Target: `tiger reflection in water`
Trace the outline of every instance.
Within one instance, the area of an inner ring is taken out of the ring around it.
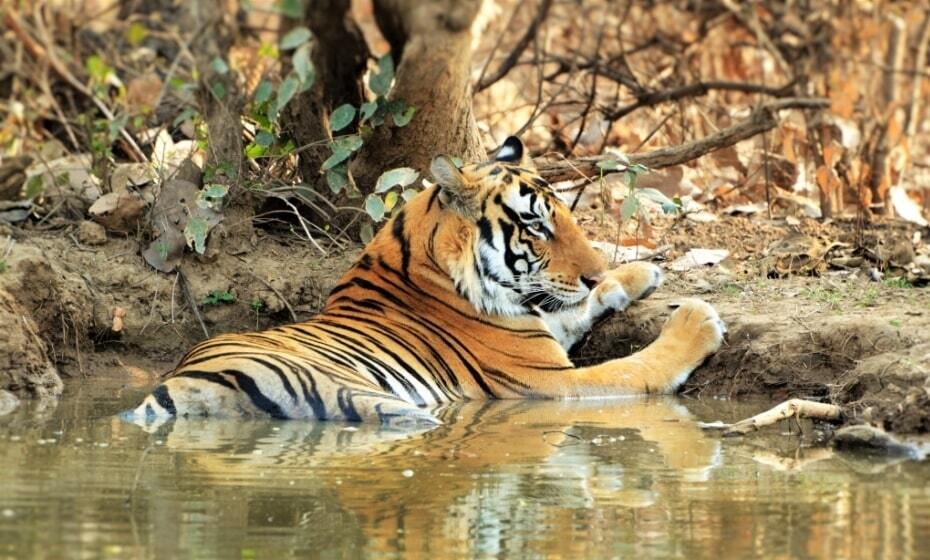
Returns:
[[[329,511],[280,521],[286,527],[321,532],[316,515],[348,514],[371,546],[388,548],[401,539],[404,557],[438,557],[455,547],[475,547],[479,525],[533,522],[554,529],[574,523],[572,515],[592,507],[625,511],[662,509],[663,496],[679,492],[687,482],[705,480],[719,460],[719,441],[703,434],[683,406],[670,397],[616,401],[502,401],[455,403],[436,411],[440,426],[416,431],[365,425],[349,428],[332,423],[278,422],[243,420],[180,419],[150,427],[192,472],[203,474],[212,486],[230,485],[251,508],[267,507],[268,496],[278,496],[282,501],[299,500],[309,485],[319,488],[314,509]],[[581,557],[585,544],[553,537],[544,550],[556,556]],[[598,520],[590,530],[591,539],[618,537],[609,531],[619,529],[608,519]],[[307,535],[308,542],[325,542],[340,535]],[[663,519],[653,519],[653,531],[667,531]],[[292,487],[286,484],[294,477],[304,478]],[[262,478],[255,486],[242,482]]]

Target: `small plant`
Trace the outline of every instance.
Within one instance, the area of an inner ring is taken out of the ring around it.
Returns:
[[[236,301],[235,295],[228,291],[220,290],[211,291],[204,299],[203,305],[207,306],[232,303]]]
[[[9,268],[9,266],[5,259],[0,259],[0,273],[2,273],[6,272]]]
[[[888,321],[890,325],[896,328],[900,328],[902,325],[902,321],[898,319],[892,319]]]
[[[839,308],[844,298],[843,294],[836,290],[820,288],[812,288],[804,290],[803,294],[806,298],[829,305],[831,308],[835,309]]]
[[[252,310],[257,313],[263,310],[265,306],[265,304],[260,298],[256,298],[251,301],[249,305]]]
[[[899,289],[908,289],[913,287],[908,280],[904,277],[899,276],[897,277],[889,277],[885,279],[883,283],[886,287],[890,288]]]

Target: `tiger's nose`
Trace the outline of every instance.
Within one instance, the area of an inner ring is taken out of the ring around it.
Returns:
[[[581,276],[581,282],[587,287],[592,290],[599,284],[603,281],[605,277],[605,273],[599,273],[592,276]]]

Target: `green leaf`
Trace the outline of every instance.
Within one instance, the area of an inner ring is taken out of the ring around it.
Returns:
[[[336,132],[343,129],[351,123],[354,119],[357,111],[353,105],[346,103],[335,109],[332,114],[330,120],[331,131]]]
[[[272,42],[262,42],[259,47],[258,54],[260,57],[267,58],[278,59],[280,54],[276,43]]]
[[[345,161],[350,157],[351,153],[350,151],[336,148],[333,152],[323,163],[321,167],[321,171],[326,171]]]
[[[301,26],[292,29],[284,35],[279,44],[279,48],[283,51],[293,49],[302,45],[309,41],[312,36],[311,32],[308,28]]]
[[[337,194],[347,187],[348,185],[347,169],[345,165],[338,165],[333,168],[326,170],[326,180],[329,187],[334,194]]]
[[[232,303],[236,301],[235,295],[228,291],[222,290],[213,290],[204,298],[203,305],[207,306],[212,305],[217,305],[221,303]]]
[[[290,75],[281,83],[275,104],[275,114],[278,114],[287,104],[297,92],[300,83],[297,77],[294,74]]]
[[[264,80],[259,83],[254,92],[254,102],[259,105],[260,105],[268,101],[274,93],[274,86],[269,82]]]
[[[374,114],[378,107],[377,102],[367,102],[362,104],[360,108],[360,122],[364,122],[370,118]]]
[[[194,117],[198,114],[197,110],[191,107],[187,107],[173,120],[172,125],[173,127],[177,127],[186,121]]]
[[[631,218],[635,214],[639,207],[639,201],[634,195],[628,195],[625,199],[620,210],[621,219],[625,221]]]
[[[202,254],[205,252],[205,246],[206,238],[210,228],[208,222],[203,218],[195,216],[189,219],[184,231],[184,235],[188,246],[193,248],[197,253]]]
[[[371,194],[366,198],[365,205],[365,209],[368,214],[376,223],[383,219],[386,210],[384,201],[376,194]]]
[[[636,190],[638,194],[660,204],[673,204],[671,200],[665,195],[661,192],[654,188],[641,188]]]
[[[387,191],[396,186],[405,187],[411,184],[418,178],[419,174],[416,170],[408,167],[402,167],[389,170],[385,172],[378,178],[374,192],[379,193]]]
[[[393,120],[395,125],[399,127],[403,127],[407,125],[411,120],[416,112],[416,108],[412,106],[408,106],[401,112],[395,112],[393,115]]]
[[[419,192],[414,189],[405,189],[401,195],[405,202],[406,202],[410,200],[415,197],[418,193]]]
[[[201,191],[201,196],[207,198],[222,198],[227,195],[229,190],[228,186],[217,183],[206,185]]]
[[[215,57],[211,63],[212,69],[219,74],[225,74],[229,72],[229,67],[227,63],[220,57]]]
[[[269,147],[274,143],[275,139],[274,135],[268,131],[264,130],[258,130],[255,136],[255,143],[265,148]]]
[[[245,149],[245,156],[249,159],[254,159],[265,155],[267,151],[267,148],[258,144],[253,142],[247,145]]]
[[[25,198],[28,199],[33,199],[41,194],[44,189],[44,183],[43,176],[42,174],[31,176],[26,183]]]
[[[217,99],[222,101],[226,96],[226,89],[224,85],[220,82],[214,82],[211,86],[211,90],[213,94]]]
[[[378,60],[378,71],[370,75],[369,82],[369,87],[376,95],[386,95],[390,89],[391,84],[394,78],[394,67],[393,60],[390,54],[386,54]]]
[[[85,62],[85,66],[88,73],[92,80],[98,83],[104,83],[112,70],[100,56],[96,55],[91,55]]]
[[[132,46],[137,47],[148,37],[148,29],[142,24],[138,22],[134,22],[128,28],[125,35],[127,42]]]
[[[303,9],[300,0],[278,0],[276,3],[276,7],[279,12],[288,17],[295,19],[299,19],[303,17]]]
[[[330,145],[331,150],[345,150],[351,152],[355,152],[363,146],[364,141],[360,136],[356,134],[347,135],[336,138]]]
[[[372,226],[370,222],[365,222],[360,226],[359,233],[361,241],[366,244],[370,242],[374,235]]]
[[[398,201],[399,197],[396,191],[390,191],[385,195],[384,200],[384,206],[386,211],[389,212],[394,208]]]
[[[305,44],[298,48],[295,52],[292,58],[292,62],[295,72],[302,83],[307,82],[315,73],[310,56],[310,44]]]
[[[628,167],[615,159],[606,159],[597,162],[596,166],[603,171],[614,171]]]

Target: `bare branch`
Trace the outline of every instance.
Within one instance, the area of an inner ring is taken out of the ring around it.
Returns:
[[[749,118],[701,139],[684,143],[677,146],[662,148],[639,154],[632,154],[628,157],[632,163],[639,163],[651,168],[662,168],[687,162],[722,148],[730,146],[755,135],[775,128],[778,124],[777,112],[786,109],[822,109],[829,106],[829,100],[821,98],[787,98],[761,105],[754,109]],[[538,165],[541,176],[550,182],[578,179],[598,174],[597,163],[607,158],[599,156],[572,161],[565,161],[556,163],[542,162]]]
[[[754,83],[736,82],[713,80],[715,81],[698,82],[671,89],[659,91],[653,91],[637,95],[637,100],[633,103],[605,112],[605,118],[612,120],[617,120],[630,113],[640,108],[678,100],[689,97],[696,97],[706,95],[712,90],[733,91],[748,93],[756,93],[768,95],[775,97],[784,97],[791,95],[795,82],[789,83],[779,87],[772,87]]]
[[[475,87],[475,93],[479,92],[489,87],[504,77],[516,64],[519,58],[537,33],[540,26],[547,16],[553,1],[551,0],[541,0],[539,9],[524,34],[517,43],[498,68],[489,76],[483,77]]]

